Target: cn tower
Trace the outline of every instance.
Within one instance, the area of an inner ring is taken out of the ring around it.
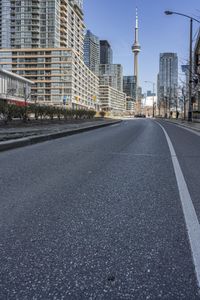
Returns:
[[[136,7],[136,17],[135,34],[135,39],[134,43],[132,47],[132,50],[134,54],[134,75],[136,79],[136,102],[138,102],[138,88],[139,84],[138,69],[138,56],[141,50],[141,48],[139,43],[138,30],[139,32],[138,19],[138,12]]]

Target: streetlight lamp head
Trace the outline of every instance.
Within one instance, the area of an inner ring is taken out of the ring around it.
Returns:
[[[165,14],[168,15],[172,15],[174,13],[171,11],[165,11]]]

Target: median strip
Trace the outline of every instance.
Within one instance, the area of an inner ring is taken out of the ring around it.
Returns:
[[[15,140],[0,142],[0,152],[9,150],[39,143],[46,141],[60,138],[88,131],[113,125],[118,124],[123,121],[119,120],[117,121],[108,122],[101,124],[95,125],[79,128],[68,130],[70,129],[57,132],[28,137],[22,138]]]

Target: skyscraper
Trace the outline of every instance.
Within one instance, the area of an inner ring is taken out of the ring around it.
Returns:
[[[104,85],[102,86],[108,85],[113,88],[117,90],[122,92],[123,90],[123,69],[121,64],[101,64],[99,67],[99,75],[100,85]]]
[[[108,41],[106,40],[100,40],[100,64],[112,64],[113,62],[113,52],[111,47]]]
[[[136,100],[136,77],[134,76],[123,76],[123,92],[126,93],[127,96],[134,100]]]
[[[100,43],[98,37],[93,34],[92,33],[90,30],[87,30],[84,40],[84,61],[88,68],[98,75],[98,70],[100,62]]]
[[[178,80],[178,57],[176,53],[161,53],[160,56],[159,72],[159,76],[158,97],[159,95],[158,104],[161,101],[165,104],[166,110],[170,111],[170,109],[174,107],[177,96]]]
[[[83,60],[84,38],[84,30],[85,28],[82,9],[83,1],[79,0],[4,0],[0,2],[0,12],[1,16],[0,27],[0,66],[27,78],[35,82],[31,95],[32,101],[39,103],[48,103],[61,104],[67,101],[73,107],[91,107],[98,98],[98,78],[85,65]]]

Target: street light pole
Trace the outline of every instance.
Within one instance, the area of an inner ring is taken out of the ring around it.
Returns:
[[[188,121],[192,121],[193,108],[192,97],[192,90],[193,82],[192,77],[193,65],[192,48],[193,30],[193,21],[200,23],[200,21],[192,17],[181,13],[170,11],[165,11],[166,16],[167,15],[171,15],[174,14],[182,16],[190,19],[190,37],[189,54],[189,104],[188,117]]]
[[[155,87],[155,83],[153,83],[153,119],[155,115],[155,108],[154,101]]]

